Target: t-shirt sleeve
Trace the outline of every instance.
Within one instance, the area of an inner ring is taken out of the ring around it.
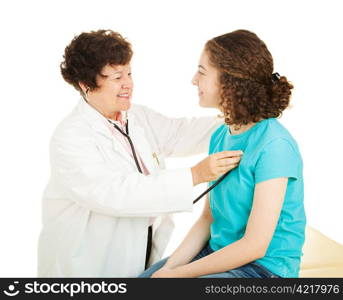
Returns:
[[[293,147],[290,141],[283,139],[278,139],[273,141],[266,145],[257,161],[255,171],[255,184],[264,181],[275,178],[286,177],[294,179],[299,179],[302,173],[302,160],[300,155]]]

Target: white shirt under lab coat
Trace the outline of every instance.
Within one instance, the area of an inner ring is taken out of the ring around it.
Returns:
[[[39,238],[38,257],[38,277],[137,277],[144,269],[149,221],[153,217],[157,217],[153,226],[153,242],[150,265],[160,259],[170,238],[174,226],[170,213],[192,211],[193,191],[191,168],[164,170],[164,158],[194,155],[207,151],[210,135],[223,121],[214,117],[170,119],[141,105],[133,105],[128,112],[129,133],[135,147],[150,173],[148,177],[138,172],[133,158],[106,126],[104,117],[81,98],[76,107],[57,127],[51,139],[50,148],[51,175],[43,196],[43,227]],[[153,153],[157,154],[158,162]]]

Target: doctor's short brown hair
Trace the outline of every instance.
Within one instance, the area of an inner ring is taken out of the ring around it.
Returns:
[[[259,39],[257,35],[247,30],[239,30],[213,38],[205,44],[205,50],[209,57],[209,61],[219,72],[219,81],[221,97],[220,102],[220,107],[224,115],[225,123],[229,125],[243,125],[253,122],[257,122],[263,119],[279,117],[289,104],[293,86],[284,75],[278,80],[273,80],[273,59],[271,54],[263,41]]]
[[[123,38],[120,34],[111,30],[97,30],[99,31],[84,32],[74,38],[69,45],[65,48],[64,59],[60,65],[61,73],[65,81],[74,86],[82,95],[82,91],[78,83],[81,82],[91,89],[95,89],[99,87],[96,82],[96,78],[100,73],[103,67],[107,65],[125,65],[129,63],[133,54],[130,43]]]

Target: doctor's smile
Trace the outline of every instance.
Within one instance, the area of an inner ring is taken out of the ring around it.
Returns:
[[[122,65],[115,65],[107,64],[103,66],[96,78],[96,84],[99,85],[92,90],[81,81],[79,84],[84,94],[85,99],[91,107],[97,110],[103,115],[110,119],[115,120],[119,117],[118,113],[130,109],[131,105],[131,100],[133,88],[133,82],[132,78],[131,67],[129,63]]]

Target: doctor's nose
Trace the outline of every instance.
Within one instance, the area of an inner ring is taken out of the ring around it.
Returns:
[[[133,80],[130,78],[129,78],[122,84],[122,88],[125,89],[133,89]]]

